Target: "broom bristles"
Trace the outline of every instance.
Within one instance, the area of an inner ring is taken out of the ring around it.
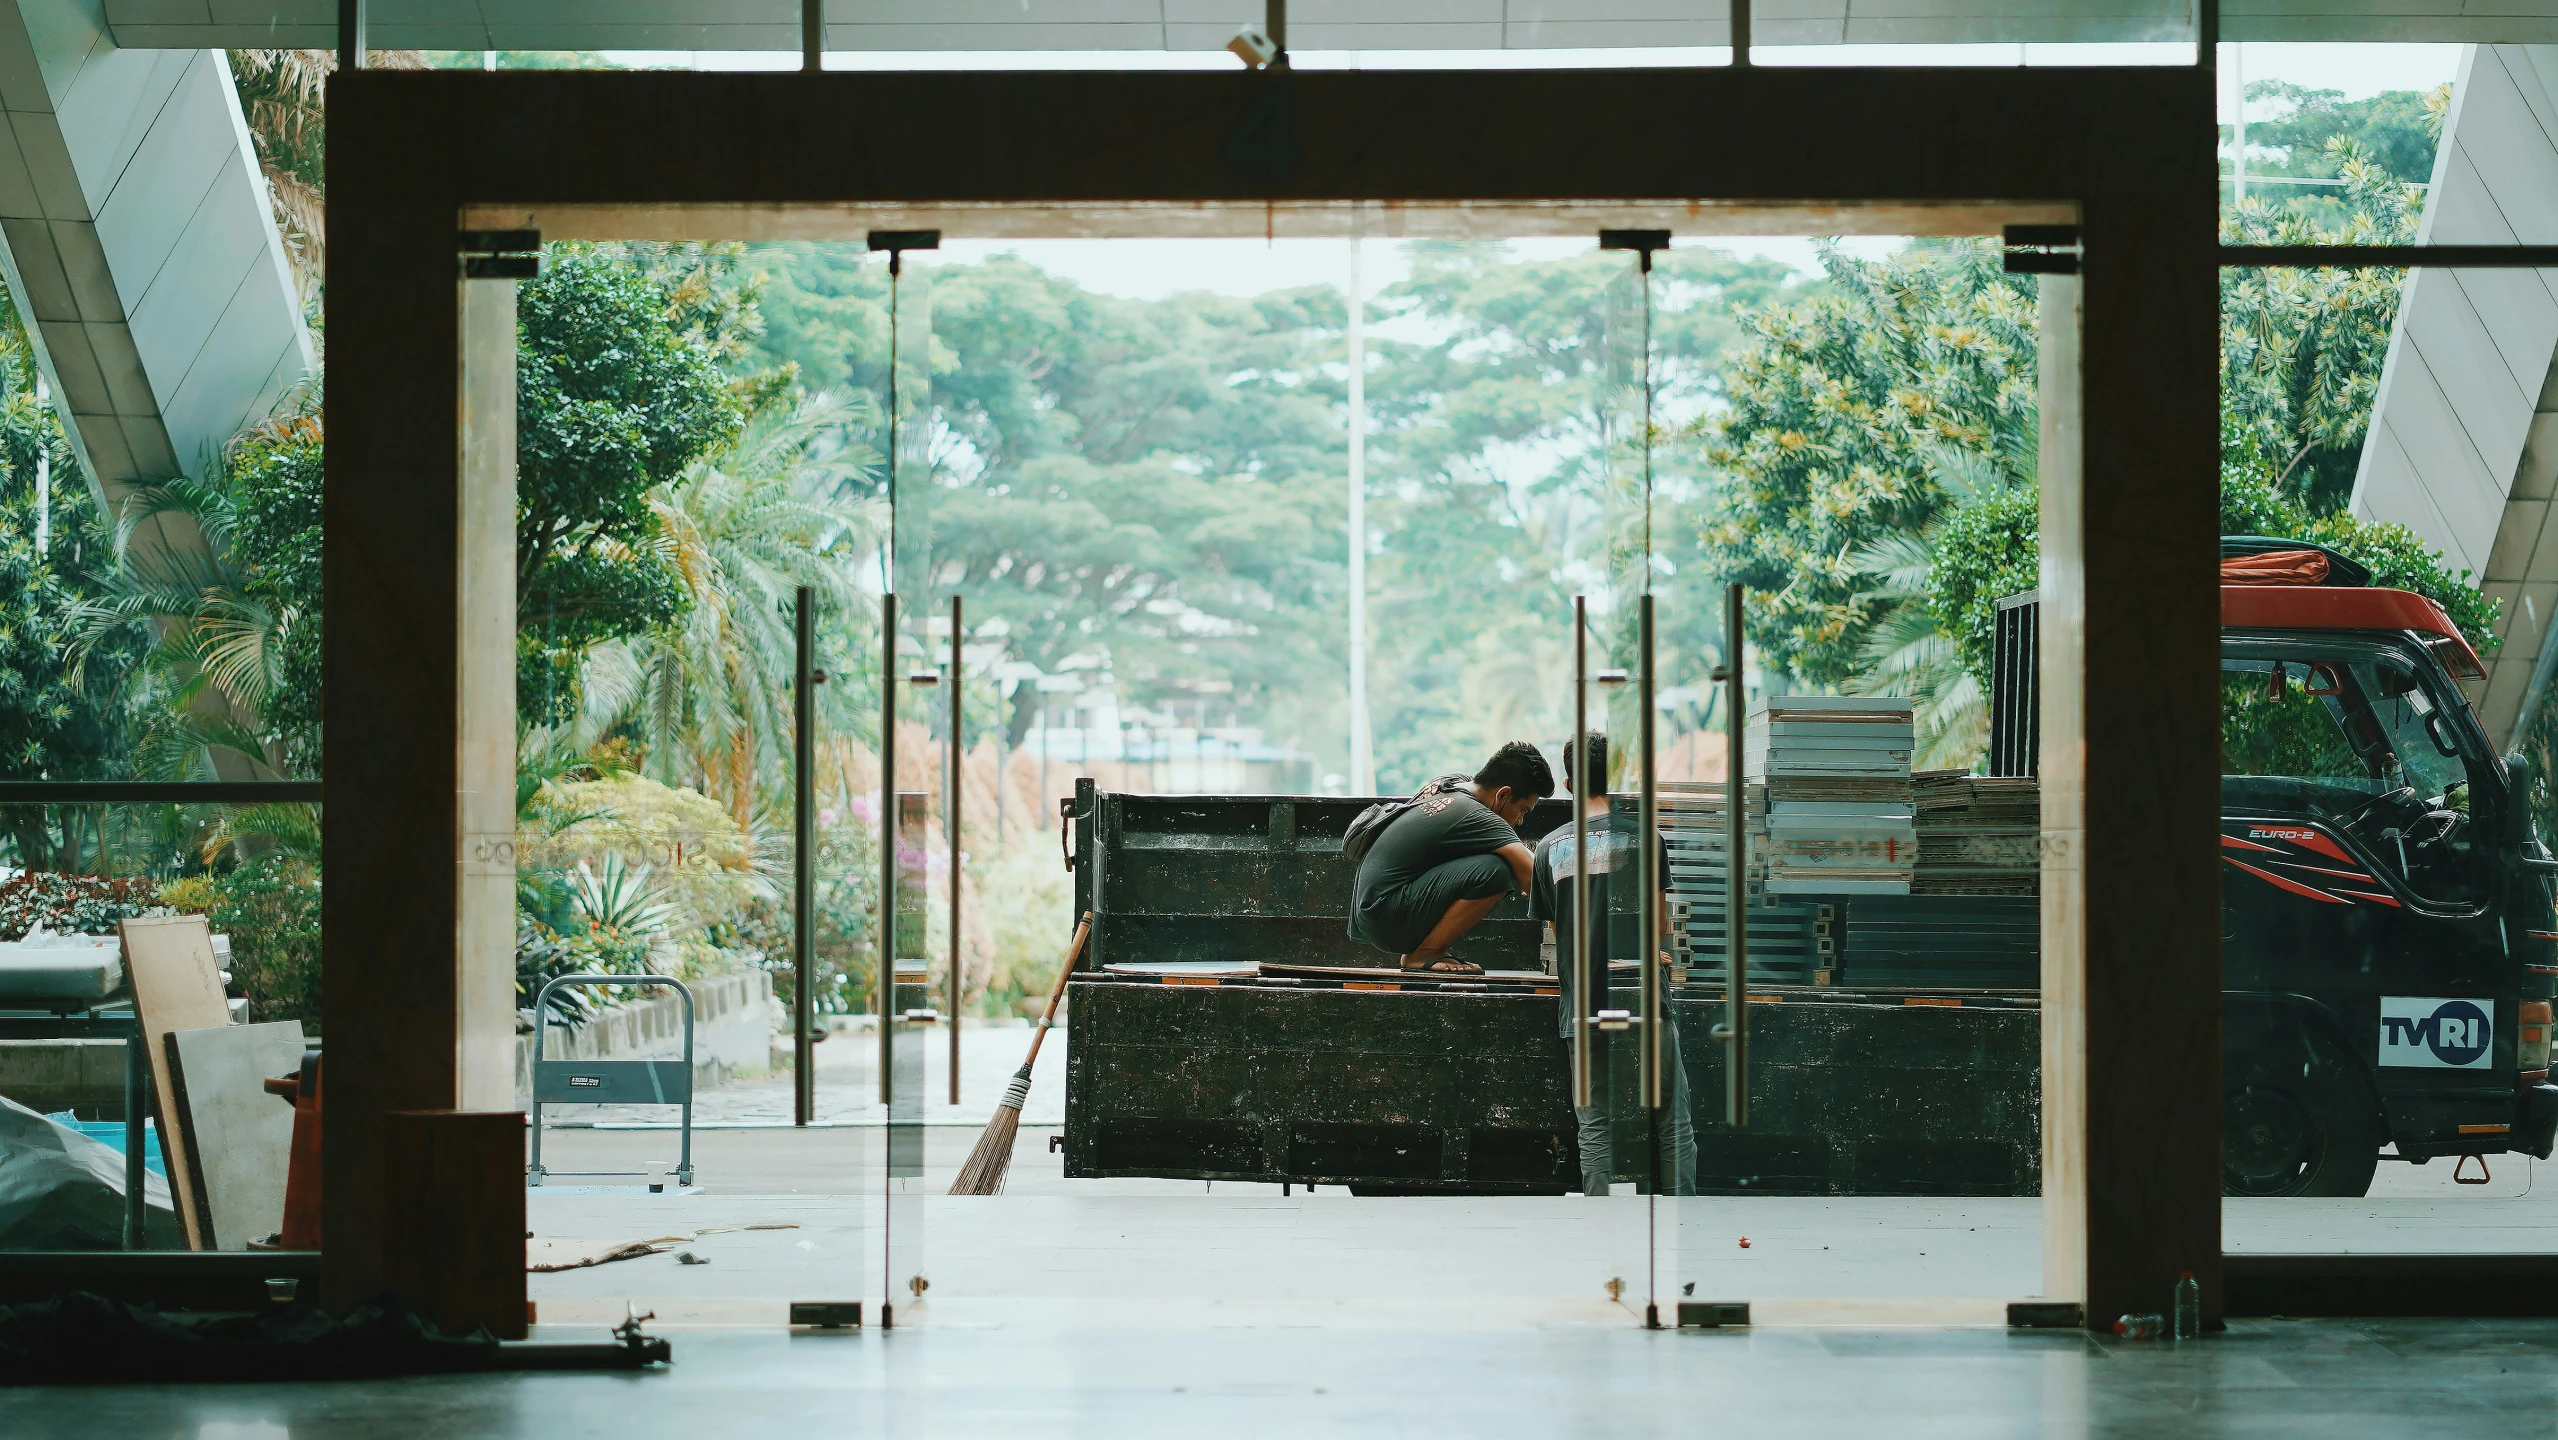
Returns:
[[[958,1173],[948,1193],[952,1195],[993,1196],[1001,1193],[1008,1175],[1022,1109],[1030,1088],[1031,1068],[1026,1064],[1013,1078],[1002,1100]]]

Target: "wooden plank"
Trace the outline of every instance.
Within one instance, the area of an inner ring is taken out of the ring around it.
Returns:
[[[211,1249],[205,1217],[198,1208],[195,1182],[182,1145],[170,1140],[184,1132],[167,1039],[172,1032],[227,1026],[230,1020],[206,917],[198,915],[126,919],[119,924],[123,953],[151,1071],[166,1170],[190,1250]]]
[[[523,1113],[472,1111],[393,1111],[382,1115],[386,1222],[407,1243],[387,1251],[383,1288],[404,1298],[450,1333],[463,1333],[484,1326],[499,1339],[523,1339],[527,1328]]]
[[[264,1090],[266,1078],[298,1072],[306,1044],[299,1020],[174,1031],[167,1038],[172,1086],[181,1123],[179,1131],[199,1215],[204,1216],[206,1249],[238,1250],[281,1232],[294,1128],[294,1107]]]

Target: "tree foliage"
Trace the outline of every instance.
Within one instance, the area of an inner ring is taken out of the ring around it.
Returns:
[[[666,288],[607,256],[559,250],[519,292],[517,589],[519,617],[518,712],[529,724],[562,724],[577,712],[579,665],[595,644],[672,624],[687,604],[684,578],[665,544],[649,496],[738,432],[739,407],[709,345],[678,332]]]
[[[2349,499],[2405,277],[2404,271],[2234,267],[2221,271],[2222,385],[2225,406],[2255,435],[2275,469],[2275,484],[2316,515],[2339,511]],[[2339,139],[2332,151],[2349,183],[2341,198],[2324,208],[2304,209],[2285,199],[2251,199],[2225,216],[2224,239],[2245,244],[2413,244],[2423,195],[2366,157],[2352,142]]]
[[[1888,260],[1867,262],[1830,248],[1821,255],[1830,283],[1804,298],[1747,313],[1748,342],[1727,365],[1730,407],[1703,424],[1709,457],[1725,476],[1722,497],[1704,531],[1716,567],[1750,589],[1751,637],[1765,664],[1815,688],[1845,685],[1859,671],[1874,624],[1886,607],[1857,561],[1860,548],[1925,527],[1947,502],[1929,464],[1940,451],[1975,455],[2010,465],[2031,447],[2035,412],[2035,298],[2024,282],[2002,274],[1995,245],[1965,240],[1915,242]]]

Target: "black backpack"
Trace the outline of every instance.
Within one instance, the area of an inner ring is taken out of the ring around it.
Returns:
[[[1397,820],[1427,798],[1461,788],[1471,782],[1471,776],[1449,775],[1429,782],[1411,798],[1383,802],[1370,806],[1355,817],[1345,833],[1342,849],[1344,856],[1354,868],[1361,864],[1377,839]]]

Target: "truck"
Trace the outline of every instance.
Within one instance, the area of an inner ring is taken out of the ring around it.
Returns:
[[[2380,586],[2346,556],[2302,541],[2232,536],[2222,547],[2224,1190],[2243,1197],[2364,1195],[2383,1155],[2417,1165],[2518,1151],[2546,1158],[2558,1133],[2558,1091],[2547,1075],[2558,957],[2553,860],[2530,820],[2531,766],[2495,751],[2458,685],[2485,669],[2440,605]],[[1402,976],[1344,934],[1350,876],[1339,839],[1365,798],[1111,795],[1083,782],[1068,814],[1077,911],[1095,916],[1084,970],[1070,982],[1066,1173],[1340,1184],[1366,1192],[1557,1193],[1575,1185],[1574,1131],[1540,930],[1514,898],[1485,923],[1477,950],[1495,976],[1456,982]],[[1698,1190],[1713,1193],[2033,1195],[2040,1186],[2036,902],[2007,895],[1781,896],[1752,891],[1752,1126],[1721,1125],[1722,1051],[1707,1035],[1722,1006],[1720,873],[1680,851],[1672,831],[1676,951],[1669,1017],[1680,1033],[1699,1148]],[[1989,772],[2032,783],[2033,596],[2001,602]],[[1602,1058],[1621,1117],[1615,1147],[1622,1179],[1649,1185],[1648,1122],[1630,1102],[1631,1044]],[[1549,801],[1521,829],[1533,840],[1569,815]]]
[[[2558,994],[2558,919],[2553,921],[2550,854],[2533,828],[2531,767],[2521,755],[2498,755],[2457,683],[2486,678],[2480,659],[2438,604],[2407,591],[2370,586],[2367,570],[2336,552],[2288,540],[2232,536],[2224,545],[2224,587],[2221,667],[2223,772],[2224,1181],[2229,1194],[2359,1196],[2369,1189],[2383,1147],[2411,1164],[2517,1151],[2547,1158],[2558,1126],[2558,1088],[2547,1083],[2553,994]]]

